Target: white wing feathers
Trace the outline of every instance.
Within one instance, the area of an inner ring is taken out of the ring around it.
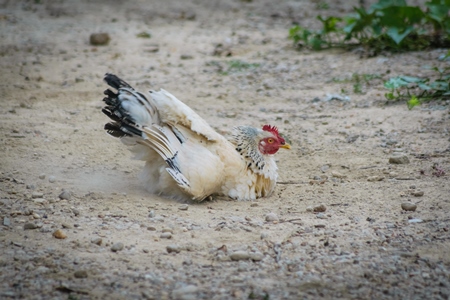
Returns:
[[[193,110],[170,93],[162,89],[159,91],[150,91],[152,98],[160,113],[161,121],[173,125],[181,124],[194,132],[203,136],[210,141],[215,141],[220,140],[222,136],[212,129],[209,124],[196,113]]]

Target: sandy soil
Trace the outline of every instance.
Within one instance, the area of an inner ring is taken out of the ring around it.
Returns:
[[[0,89],[2,97],[0,104],[0,219],[0,298],[5,299],[450,299],[450,266],[449,103],[432,103],[409,111],[405,104],[385,105],[382,80],[399,74],[424,76],[431,72],[425,67],[445,64],[437,59],[446,51],[442,50],[361,58],[359,54],[339,51],[311,52],[294,50],[286,34],[293,22],[316,27],[315,15],[320,13],[346,15],[358,1],[336,1],[328,10],[316,11],[317,1],[96,1],[0,1]],[[148,194],[137,178],[143,162],[133,161],[126,147],[102,130],[107,118],[100,112],[105,85],[101,79],[106,72],[114,72],[142,91],[164,87],[184,101],[222,133],[227,134],[233,126],[243,124],[258,126],[268,123],[278,126],[294,147],[278,154],[280,181],[273,196],[252,202],[239,202],[221,198],[187,205]],[[362,85],[362,93],[353,92],[352,74],[372,74],[380,77]],[[107,32],[112,39],[107,46],[90,46],[89,37],[91,33]],[[391,164],[388,159],[396,153],[410,159],[407,164]],[[350,101],[327,100],[327,94],[342,94],[344,89]],[[418,205],[415,211],[403,211],[400,205],[406,201]],[[268,213],[274,213],[279,221],[265,221]],[[436,165],[448,174],[436,177]],[[62,234],[65,239],[54,238],[56,229]],[[150,33],[152,38],[137,37],[141,33]]]

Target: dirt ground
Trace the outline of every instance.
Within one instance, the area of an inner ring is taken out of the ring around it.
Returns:
[[[386,105],[382,81],[396,75],[427,76],[431,67],[446,64],[438,59],[447,49],[400,54],[383,53],[370,59],[359,52],[295,50],[286,35],[294,21],[306,26],[317,26],[316,14],[347,15],[360,1],[334,1],[328,10],[317,10],[319,1],[218,0],[160,1],[4,1],[0,1],[0,95],[0,176],[0,299],[450,299],[450,191],[449,102],[436,102],[408,110],[404,103]],[[107,118],[101,112],[104,84],[101,79],[106,72],[115,73],[142,91],[164,88],[181,99],[225,135],[236,125],[276,125],[292,145],[292,150],[277,153],[280,178],[274,195],[252,202],[240,202],[218,197],[199,203],[182,203],[148,194],[137,178],[143,162],[133,160],[127,148],[102,130]],[[107,46],[92,46],[88,40],[92,33],[108,33],[111,39]],[[369,75],[375,79],[362,83],[360,93],[354,90],[354,74]],[[416,211],[406,211],[400,206],[407,201],[417,206]],[[401,156],[403,164],[389,163],[393,156]],[[335,93],[349,98],[330,100]],[[267,213],[276,221],[266,221]]]

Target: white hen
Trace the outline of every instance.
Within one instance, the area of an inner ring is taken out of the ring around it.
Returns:
[[[151,90],[149,100],[142,94],[134,90],[129,84],[112,74],[105,74],[105,80],[108,85],[118,90],[117,94],[108,89],[104,92],[107,97],[103,99],[107,106],[102,111],[114,121],[105,125],[105,130],[112,136],[121,138],[123,143],[130,146],[138,159],[146,161],[143,176],[147,189],[152,193],[178,199],[190,199],[200,201],[213,194],[224,195],[240,200],[250,200],[270,195],[275,188],[277,177],[277,168],[273,155],[281,148],[291,149],[274,126],[264,125],[262,129],[245,126],[234,127],[232,138],[228,140],[213,129],[200,116],[170,93],[162,89],[157,92]]]

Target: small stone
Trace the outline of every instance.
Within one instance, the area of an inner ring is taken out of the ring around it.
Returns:
[[[156,231],[156,227],[152,226],[148,226],[147,229],[147,230],[152,231]]]
[[[408,164],[410,162],[408,156],[407,156],[404,154],[395,154],[389,158],[389,163],[394,164]]]
[[[178,253],[182,251],[180,250],[182,250],[180,246],[176,245],[170,245],[166,247],[168,253]]]
[[[111,248],[111,251],[116,252],[120,251],[124,248],[124,244],[120,242],[113,244]]]
[[[74,277],[77,278],[87,278],[88,276],[88,275],[87,271],[83,270],[79,270],[74,272]]]
[[[149,249],[145,248],[141,250],[145,253],[149,253]]]
[[[171,239],[172,237],[172,233],[168,232],[163,232],[160,236],[160,238]]]
[[[34,219],[41,219],[42,217],[38,214],[37,213],[33,213],[32,216]]]
[[[67,190],[63,190],[59,195],[58,197],[62,200],[71,200],[72,193],[71,192]]]
[[[234,261],[245,260],[251,259],[250,258],[250,254],[246,251],[238,250],[240,251],[236,251],[231,254],[230,255],[230,259]]]
[[[274,213],[268,213],[267,215],[266,213],[265,220],[268,222],[272,222],[277,221],[279,220],[278,216]]]
[[[102,238],[98,237],[91,239],[91,243],[95,244],[99,246],[102,244]]]
[[[155,217],[155,213],[154,210],[151,210],[149,213],[149,218],[154,218]]]
[[[71,229],[74,227],[70,224],[66,223],[63,223],[61,224],[63,228],[67,229]]]
[[[52,175],[51,177],[50,175],[48,179],[50,183],[54,183],[56,181],[56,177]]]
[[[384,177],[382,176],[378,176],[378,175],[376,176],[372,176],[367,178],[367,181],[372,182],[380,181],[384,180]]]
[[[11,222],[9,218],[8,217],[4,217],[3,221],[3,225],[5,226],[9,226],[7,227],[11,226]]]
[[[37,199],[33,199],[33,202],[38,204],[42,204],[47,202],[47,200],[43,198],[35,198]]]
[[[187,211],[189,207],[189,205],[187,204],[183,204],[179,206],[178,209],[183,211]]]
[[[409,223],[422,223],[423,221],[424,220],[417,218],[412,219],[408,220]]]
[[[46,175],[45,173],[41,173],[39,176],[39,179],[45,179]]]
[[[73,207],[72,212],[75,216],[79,216],[80,215],[80,211],[78,209],[74,208]]]
[[[316,216],[317,218],[322,219],[327,219],[327,216],[323,213],[317,213]]]
[[[32,223],[25,223],[24,226],[24,230],[30,230],[38,228],[38,226],[36,224]]]
[[[264,258],[264,254],[260,252],[253,252],[249,254],[251,260],[256,261],[260,261]]]
[[[313,212],[313,207],[312,206],[308,206],[306,209],[307,212]]]
[[[196,286],[192,285],[188,285],[181,288],[173,290],[171,296],[172,299],[188,300],[193,299],[198,299],[194,293],[195,293],[199,290],[198,289]]]
[[[90,35],[90,44],[96,46],[106,45],[109,43],[110,39],[110,38],[109,34],[105,33],[94,33]]]
[[[61,230],[59,229],[53,232],[53,236],[58,239],[63,239],[67,238],[67,235]]]
[[[193,56],[188,54],[183,54],[179,57],[183,60],[188,60],[193,59]]]
[[[413,203],[409,202],[405,202],[401,204],[401,208],[406,211],[415,211],[417,209],[417,205]]]
[[[313,207],[313,212],[325,212],[327,208],[326,207],[324,204],[321,204]]]
[[[43,193],[39,192],[33,192],[32,194],[32,198],[34,199],[39,198],[43,198]]]
[[[172,234],[173,234],[173,229],[169,228],[163,228],[162,231],[163,233],[168,232]]]
[[[313,226],[316,228],[324,228],[327,226],[324,224],[317,224]]]
[[[159,51],[159,45],[158,45],[154,44],[156,45],[150,45],[146,48],[144,50],[145,52],[154,53],[155,53]]]
[[[419,190],[415,190],[411,192],[412,195],[416,197],[420,197],[424,195],[424,191]]]
[[[340,173],[336,171],[332,171],[331,173],[332,177],[339,178],[343,178],[347,177],[347,176]]]

